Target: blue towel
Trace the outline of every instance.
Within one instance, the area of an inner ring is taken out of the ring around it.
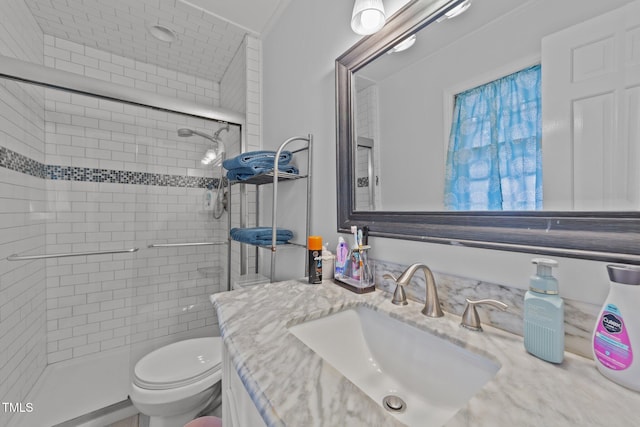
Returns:
[[[241,168],[254,165],[262,167],[273,168],[276,152],[268,150],[245,152],[233,158],[224,160],[223,165],[224,169],[231,170],[237,168]],[[292,153],[289,151],[282,151],[279,158],[279,166],[288,164],[292,157]]]
[[[230,232],[230,237],[234,240],[246,243],[265,246],[272,244],[272,227],[254,227],[252,228],[232,228]],[[276,244],[286,244],[289,240],[293,238],[293,232],[289,230],[281,228],[276,228]]]
[[[263,173],[269,172],[273,170],[273,163],[270,167],[254,166],[243,167],[239,168],[235,168],[228,170],[227,175],[227,179],[230,181],[242,181],[250,179],[254,176],[259,175]],[[299,170],[294,166],[290,165],[279,166],[279,171],[282,172],[294,174],[298,174]]]

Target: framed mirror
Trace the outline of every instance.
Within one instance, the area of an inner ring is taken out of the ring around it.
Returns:
[[[396,13],[380,32],[362,39],[336,60],[338,232],[349,232],[350,225],[369,225],[371,235],[384,237],[617,262],[640,264],[640,68],[640,24],[628,16],[640,16],[640,1],[622,0],[603,2],[596,0],[476,0],[463,15],[447,19],[465,0],[413,0]],[[539,158],[541,167],[539,206],[531,208],[453,208],[445,202],[450,145],[456,100],[464,93],[532,67],[540,68]],[[413,46],[403,52],[389,53],[402,42],[415,38]]]

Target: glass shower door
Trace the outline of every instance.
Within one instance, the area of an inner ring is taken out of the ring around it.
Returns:
[[[136,254],[136,274],[132,281],[134,313],[131,320],[131,369],[139,359],[150,351],[173,342],[189,338],[219,335],[217,319],[209,298],[211,294],[227,290],[228,228],[228,212],[221,209],[226,189],[222,189],[217,203],[221,168],[220,161],[208,161],[206,156],[225,144],[228,151],[240,142],[240,127],[180,114],[153,110],[137,110],[136,114],[144,117],[145,129],[140,129],[134,140],[137,148],[136,163],[145,171],[148,183],[137,187],[139,203],[135,212],[136,244],[146,249]]]

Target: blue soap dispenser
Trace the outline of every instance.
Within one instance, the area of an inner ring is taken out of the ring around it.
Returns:
[[[559,265],[555,260],[541,258],[533,258],[532,263],[537,265],[537,273],[530,278],[530,290],[526,292],[524,302],[524,344],[527,351],[535,356],[552,363],[562,363],[564,354],[564,302],[558,294],[559,290],[558,282],[552,274],[552,268]]]

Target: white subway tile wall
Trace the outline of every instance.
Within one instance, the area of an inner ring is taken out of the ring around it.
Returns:
[[[237,94],[245,100],[245,106],[243,110],[246,114],[246,129],[245,134],[247,151],[258,150],[262,148],[261,131],[261,92],[262,88],[261,73],[261,60],[262,56],[261,52],[262,44],[261,40],[247,35],[245,39],[244,50],[245,89]],[[249,186],[247,190],[247,202],[248,227],[263,225],[256,222],[256,215],[258,211],[258,205],[256,199],[257,188]],[[255,250],[248,250],[248,274],[255,273],[256,258],[258,257]]]
[[[246,110],[246,104],[245,100],[246,94],[247,79],[246,60],[246,52],[247,38],[245,37],[241,47],[231,61],[228,69],[220,84],[222,89],[220,93],[221,102],[228,108],[232,110],[244,113]]]
[[[228,70],[221,84],[221,102],[232,104],[235,109],[242,112],[245,110],[246,74],[246,54],[244,53],[246,49],[246,37],[242,46],[236,54],[231,62]],[[230,208],[233,213],[231,227],[237,227],[241,226],[240,214],[247,214],[241,211],[241,199],[240,186],[236,185],[230,188],[231,198],[231,203]],[[241,248],[240,244],[236,242],[231,242],[231,258],[235,261],[231,263],[231,283],[236,282],[241,273]],[[227,152],[227,158],[234,157],[240,153],[240,147],[235,151]],[[246,147],[246,125],[242,132]]]
[[[196,247],[147,249],[148,244],[174,242],[226,241],[228,231],[226,217],[216,221],[203,205],[204,187],[214,181],[214,170],[199,162],[211,142],[201,137],[180,138],[176,129],[188,127],[212,134],[222,125],[212,121],[46,88],[41,96],[45,112],[40,134],[46,141],[46,190],[39,193],[48,200],[42,207],[42,224],[46,216],[46,246],[36,253],[56,253],[118,249],[139,247],[143,249],[135,254],[111,255],[51,259],[46,261],[46,348],[49,363],[201,328],[215,334],[216,318],[208,300],[209,294],[226,289],[226,249],[225,245]],[[52,58],[50,52],[59,57],[78,55],[85,50],[83,46],[45,36],[45,61]],[[219,84],[175,74],[180,90],[186,91],[196,84],[217,89],[208,95],[218,95]],[[234,125],[223,137],[230,152],[239,152],[240,128]],[[82,67],[70,67],[63,62],[50,61],[51,65],[74,72],[86,72]],[[148,78],[143,72],[134,73],[123,70],[134,79]],[[145,69],[132,61],[129,66]],[[22,84],[25,94],[32,89]],[[18,131],[26,129],[21,121]],[[4,175],[14,173],[3,168]],[[116,62],[126,62],[112,55]],[[217,97],[211,105],[219,104]]]
[[[35,87],[26,88],[14,82],[3,80],[0,84],[0,244],[0,379],[0,396],[3,402],[23,402],[27,394],[46,366],[46,282],[44,261],[12,262],[5,260],[10,255],[17,252],[41,253],[45,246],[46,200],[45,183],[37,167],[44,159],[44,89]],[[23,2],[11,0],[3,2],[0,17],[0,54],[6,56],[43,64],[43,34]],[[9,412],[0,411],[0,425],[11,425],[18,416]],[[31,175],[16,171],[23,166],[25,159],[32,159],[29,170],[36,173]]]
[[[245,36],[243,44],[231,63],[221,83],[221,102],[223,107],[246,113],[246,124],[243,130],[243,138],[245,138],[245,151],[259,150],[262,146],[261,137],[261,41],[251,36]],[[245,215],[247,227],[259,225],[255,223],[257,208],[255,186],[248,185],[246,189],[247,205]],[[232,250],[231,282],[236,282],[241,274],[241,244],[233,241]],[[231,210],[235,213],[232,218],[232,227],[240,227],[240,205],[241,201],[240,186],[236,185],[232,189],[232,203]],[[247,247],[245,258],[248,273],[253,273],[256,257],[255,249]],[[228,153],[228,158],[239,154],[239,147],[237,151]]]
[[[146,249],[149,244],[171,242],[225,241],[227,236],[227,216],[215,221],[209,211],[203,211],[204,188],[47,180],[49,201],[55,214],[47,233],[48,252],[135,248],[144,248],[134,255],[92,256],[86,260],[64,259],[49,262],[56,273],[48,273],[48,345],[49,363],[201,328],[208,328],[208,333],[215,333],[217,322],[207,296],[226,288],[226,246]],[[200,161],[209,141],[200,137],[182,138],[177,136],[177,128],[188,127],[212,134],[220,125],[201,119],[68,93],[49,90],[47,94],[47,164],[186,177],[214,177],[212,169],[203,167]],[[94,77],[212,106],[220,106],[220,84],[108,53],[45,35],[45,63],[55,67],[68,67],[90,76],[96,68],[105,73]],[[221,134],[229,152],[239,151],[239,129],[232,126],[230,132]],[[232,93],[225,102],[232,102],[242,94]]]
[[[44,35],[44,65],[94,78],[144,90],[180,99],[196,102],[203,105],[220,106],[220,83],[158,66],[149,64],[76,43],[49,35]]]
[[[45,246],[46,198],[43,179],[0,167],[0,379],[0,394],[3,402],[21,402],[46,366],[46,281],[44,261],[12,262],[5,260],[10,255],[17,252],[42,253]],[[0,425],[8,425],[13,415],[0,410]],[[4,99],[4,89],[0,82],[0,98]]]

